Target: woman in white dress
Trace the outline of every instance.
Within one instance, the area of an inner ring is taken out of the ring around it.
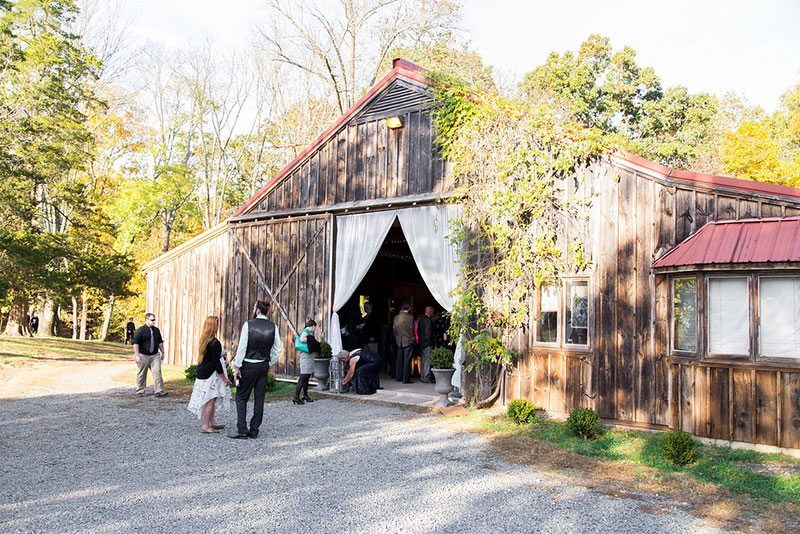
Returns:
[[[195,383],[187,409],[198,417],[201,422],[201,433],[217,433],[225,426],[217,424],[215,417],[217,408],[227,409],[230,401],[230,385],[222,358],[223,352],[221,344],[216,337],[219,326],[219,318],[215,316],[210,316],[205,319],[202,330],[197,359],[198,363]]]

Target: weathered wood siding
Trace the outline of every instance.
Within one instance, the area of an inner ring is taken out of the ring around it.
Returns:
[[[252,216],[313,208],[330,207],[341,204],[378,199],[390,199],[444,192],[444,163],[434,142],[433,127],[430,109],[416,109],[399,114],[404,127],[390,130],[383,118],[345,125],[310,155],[248,211],[247,215]]]
[[[230,229],[236,236],[232,241],[230,272],[226,293],[228,297],[226,309],[227,323],[226,336],[231,351],[237,348],[240,326],[252,316],[253,306],[258,299],[270,300],[263,285],[265,281],[275,298],[270,317],[278,326],[283,346],[281,358],[272,371],[276,376],[299,376],[299,365],[294,348],[294,336],[287,322],[277,309],[280,305],[297,331],[302,330],[306,317],[313,317],[323,327],[328,313],[328,274],[330,269],[329,246],[330,216],[291,218],[232,225]]]
[[[190,243],[186,249],[177,249],[147,272],[147,311],[154,313],[164,338],[168,364],[187,366],[195,362],[200,332],[204,319],[210,315],[217,315],[222,317],[222,333],[228,327],[229,319],[226,313],[227,293],[231,255],[230,239],[225,228],[221,227],[209,232],[196,242]],[[141,324],[144,318],[136,318],[137,324]],[[226,348],[231,347],[224,338]]]
[[[566,196],[591,197],[594,207],[584,229],[591,237],[583,239],[594,263],[589,274],[594,334],[588,351],[536,347],[532,320],[515,343],[523,356],[506,384],[505,399],[527,398],[551,412],[565,414],[577,407],[593,407],[604,418],[634,425],[682,428],[698,436],[792,447],[800,445],[800,370],[789,372],[755,364],[741,366],[696,360],[676,362],[668,353],[669,277],[652,273],[652,262],[709,221],[767,216],[787,216],[797,214],[798,204],[680,183],[668,183],[614,164],[601,164],[568,189]]]

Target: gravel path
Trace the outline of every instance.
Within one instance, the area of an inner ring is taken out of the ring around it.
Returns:
[[[0,532],[9,532],[370,532],[682,532],[715,531],[682,511],[652,514],[640,501],[610,497],[572,485],[526,467],[506,464],[492,457],[479,435],[455,433],[435,417],[417,415],[391,407],[329,399],[298,407],[284,401],[267,404],[260,439],[243,441],[199,433],[199,422],[178,401],[134,397],[130,388],[0,400]],[[234,410],[223,417],[232,429]]]

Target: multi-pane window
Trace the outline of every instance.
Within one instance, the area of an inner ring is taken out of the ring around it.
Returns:
[[[673,299],[672,332],[672,346],[674,351],[689,352],[695,353],[697,349],[697,282],[696,277],[690,278],[679,278],[673,279],[672,289]]]
[[[692,276],[677,276],[671,279],[671,312],[670,339],[672,351],[676,353],[700,353],[710,358],[780,359],[800,361],[800,276],[749,273],[743,274]],[[705,346],[700,348],[700,340],[704,340]]]
[[[539,294],[539,308],[538,310],[536,340],[541,343],[558,343],[558,327],[559,305],[559,287],[554,284],[546,284],[541,287]]]
[[[730,355],[748,355],[750,351],[750,334],[749,321],[750,315],[748,281],[746,277],[733,277],[729,278],[708,278],[708,350],[709,354]]]
[[[800,277],[760,277],[758,286],[759,298],[759,356],[800,359]]]
[[[545,284],[540,288],[537,298],[537,309],[535,331],[535,339],[537,343],[558,345],[568,347],[573,345],[583,349],[589,345],[589,330],[590,318],[589,295],[589,284],[587,279],[568,279],[556,284]]]

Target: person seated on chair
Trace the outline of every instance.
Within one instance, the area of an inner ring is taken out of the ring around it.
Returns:
[[[352,383],[352,390],[356,393],[363,395],[370,395],[375,393],[378,389],[382,389],[379,383],[379,374],[382,363],[380,355],[367,349],[357,349],[352,351],[341,351],[338,355],[339,362],[348,363],[348,373],[342,381],[343,386]]]

